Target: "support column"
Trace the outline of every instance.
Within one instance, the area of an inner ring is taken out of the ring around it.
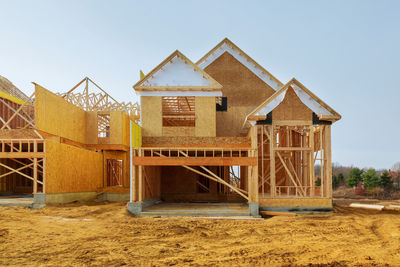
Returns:
[[[142,172],[143,167],[142,166],[138,166],[138,180],[139,178],[138,191],[139,195],[138,196],[138,201],[141,202],[143,201],[143,170]]]
[[[331,126],[326,124],[325,129],[325,134],[324,132],[325,140],[324,157],[326,165],[325,167],[326,187],[327,189],[326,193],[326,197],[331,198],[332,198],[332,169],[331,148]]]
[[[270,127],[270,170],[270,189],[271,197],[275,197],[276,189],[276,184],[275,159],[274,142],[275,138],[273,126],[272,124]]]
[[[310,187],[311,185],[310,192],[311,192],[310,196],[313,197],[315,196],[315,192],[314,173],[314,126],[310,126],[309,141],[310,148],[309,165],[309,169]]]
[[[37,159],[36,157],[32,160],[34,161],[33,168],[33,179],[34,177],[33,184],[33,194],[36,194],[37,192],[37,183],[38,185],[37,180],[38,180],[37,173],[37,167],[38,161],[37,163]],[[34,144],[34,152],[37,152],[37,143],[35,139]]]
[[[257,161],[257,165],[253,166],[248,166],[248,183],[249,211],[251,216],[258,216],[259,214],[259,205],[258,203],[259,199],[258,192],[258,159]],[[254,157],[258,157],[257,142],[257,133],[258,129],[257,126],[252,126],[250,130],[251,146],[253,151],[251,152],[251,156]]]

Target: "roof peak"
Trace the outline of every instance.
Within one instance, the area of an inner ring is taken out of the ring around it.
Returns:
[[[195,63],[203,70],[209,65],[226,52],[230,54],[241,63],[255,74],[259,78],[267,84],[276,91],[284,85],[280,81],[248,55],[229,39],[226,37],[220,42],[200,59]]]
[[[212,91],[219,90],[223,87],[209,75],[196,65],[182,53],[178,50],[176,50],[164,60],[148,74],[133,86],[136,91],[153,90],[151,91],[164,90],[197,90]]]

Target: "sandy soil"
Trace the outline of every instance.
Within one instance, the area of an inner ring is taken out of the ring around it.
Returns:
[[[128,213],[123,203],[101,205],[79,205],[55,206],[33,211],[25,208],[0,207],[0,265],[61,266],[92,265],[96,266],[143,265],[220,265],[297,265],[316,264],[343,265],[400,265],[400,214],[393,212],[379,212],[335,206],[335,213],[325,214],[305,215],[294,217],[275,217],[263,220],[204,219],[188,218],[136,218]]]

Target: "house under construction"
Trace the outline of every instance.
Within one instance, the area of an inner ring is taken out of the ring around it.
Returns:
[[[139,120],[139,108],[137,104],[127,103],[119,103],[89,78],[85,78],[66,93],[55,94],[37,84],[33,94],[28,97],[6,80],[2,79],[0,98],[0,110],[1,114],[0,125],[0,194],[7,195],[29,193],[34,195],[34,202],[36,206],[52,203],[64,203],[79,200],[89,200],[98,197],[110,200],[124,200],[129,198],[129,145],[139,145],[140,139],[140,127],[133,122]],[[135,133],[136,139],[130,140],[130,126]]]
[[[172,203],[192,202],[247,203],[249,215],[258,215],[259,210],[304,209],[332,209],[331,124],[340,119],[340,115],[294,78],[284,85],[228,39],[224,39],[195,64],[177,50],[133,86],[141,104],[119,103],[87,77],[66,93],[54,94],[35,83],[35,94],[29,97],[9,91],[0,96],[1,115],[0,190],[13,193],[33,192],[37,204],[66,202],[97,197],[112,200],[128,200],[128,210],[139,215],[148,207],[162,201]],[[317,174],[315,164],[322,166]],[[100,92],[89,91],[91,86]]]
[[[141,109],[142,146],[133,149],[132,187],[131,198],[128,208],[135,213],[140,213],[143,208],[157,200],[180,202],[185,201],[242,201],[249,204],[250,214],[256,215],[260,209],[280,209],[303,208],[324,209],[332,207],[331,158],[331,124],[340,119],[340,115],[294,78],[284,85],[228,39],[224,39],[195,64],[177,50],[133,86],[140,99]],[[317,183],[314,167],[317,163],[321,165]]]

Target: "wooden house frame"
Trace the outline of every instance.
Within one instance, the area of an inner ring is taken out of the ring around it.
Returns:
[[[332,192],[331,179],[331,124],[340,119],[340,115],[294,78],[284,85],[270,73],[229,40],[225,39],[194,64],[177,51],[171,55],[133,86],[141,100],[141,124],[143,131],[142,146],[132,150],[131,199],[127,209],[139,215],[143,208],[159,200],[170,201],[243,201],[249,204],[249,213],[257,216],[260,209],[272,210],[289,209],[331,209]],[[182,112],[194,119],[194,128],[201,127],[206,129],[192,130],[175,125],[176,131],[172,131],[162,123],[163,110],[169,110],[171,104],[177,109],[177,102],[163,102],[169,95],[178,98],[193,97]],[[183,84],[182,77],[171,71],[166,71],[162,74],[169,77],[158,80],[154,76],[165,69],[165,65],[177,56],[183,58],[188,67],[196,71],[202,70],[201,75],[217,88],[207,88],[196,86],[195,82]],[[316,163],[321,163],[321,173],[315,174],[314,167]],[[202,113],[207,113],[208,123],[202,122]],[[160,80],[175,81],[168,84],[159,84]],[[221,108],[222,98],[226,107]]]
[[[89,78],[86,77],[66,93],[56,95],[34,82],[35,90],[31,97],[26,97],[24,101],[18,98],[22,93],[11,95],[6,98],[4,94],[0,95],[0,107],[2,111],[0,137],[0,194],[15,194],[26,193],[34,195],[34,205],[41,206],[50,203],[62,203],[79,200],[92,199],[98,197],[105,199],[123,200],[129,198],[129,175],[130,171],[129,148],[131,144],[136,145],[140,142],[136,139],[131,143],[130,136],[130,127],[135,127],[135,133],[140,136],[140,129],[135,122],[139,119],[139,107],[137,103],[119,103]],[[101,135],[101,126],[108,134]],[[84,87],[83,92],[78,92],[80,86]],[[17,186],[21,183],[27,186],[23,188]],[[95,94],[93,87],[100,91]],[[100,119],[105,117],[109,119],[106,121]],[[12,100],[14,104],[7,103]]]

